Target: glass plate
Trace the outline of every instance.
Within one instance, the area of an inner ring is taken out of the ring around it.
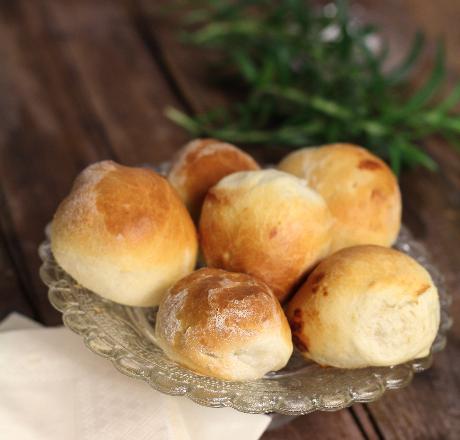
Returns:
[[[49,298],[52,305],[62,313],[65,326],[82,336],[85,344],[90,350],[110,360],[121,373],[143,380],[157,390],[170,395],[183,395],[202,405],[213,407],[229,406],[243,412],[254,413],[274,412],[289,415],[305,414],[317,410],[338,410],[357,402],[368,402],[376,400],[388,389],[401,388],[410,382],[414,374],[431,367],[433,353],[443,349],[446,343],[446,333],[452,322],[448,312],[451,299],[445,290],[442,276],[431,262],[424,246],[412,238],[407,229],[403,228],[397,241],[396,248],[412,256],[427,268],[439,290],[441,305],[441,322],[439,331],[429,356],[391,367],[384,367],[347,370],[332,368],[323,368],[307,362],[296,351],[285,369],[274,373],[270,373],[260,380],[243,382],[229,382],[199,375],[169,360],[155,342],[154,328],[156,309],[123,306],[102,298],[81,286],[59,267],[52,255],[48,237],[38,250],[43,263],[40,270],[41,278],[49,288]]]

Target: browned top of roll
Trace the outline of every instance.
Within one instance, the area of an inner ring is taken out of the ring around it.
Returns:
[[[195,336],[208,346],[213,345],[217,348],[232,343],[233,339],[240,339],[259,331],[261,326],[282,322],[286,335],[290,333],[289,327],[279,304],[271,290],[266,284],[246,274],[228,272],[220,269],[208,268],[203,268],[192,273],[175,284],[170,290],[167,297],[162,305],[167,315],[174,314],[182,327],[196,330]],[[177,309],[167,307],[171,304],[178,304],[177,298],[183,294],[183,300]],[[192,341],[183,337],[184,349]]]
[[[207,191],[226,175],[243,170],[254,170],[260,168],[254,159],[243,151],[233,145],[213,139],[197,139],[185,145],[178,153],[173,162],[168,178],[177,191],[195,219],[198,218],[200,209]]]
[[[439,302],[437,290],[428,272],[416,261],[409,256],[394,249],[372,245],[362,245],[343,249],[323,260],[315,269],[290,302],[287,311],[295,345],[308,357],[323,365],[328,365],[344,368],[359,368],[374,365],[395,365],[416,357],[426,356],[435,337],[439,323]]]
[[[89,166],[77,178],[70,194],[59,206],[53,222],[53,236],[61,241],[66,239],[71,240],[75,250],[79,249],[84,253],[95,249],[103,253],[118,252],[128,253],[136,252],[137,264],[141,264],[145,256],[144,264],[148,267],[151,263],[152,248],[160,246],[158,240],[165,245],[161,257],[166,261],[169,254],[174,252],[176,247],[190,246],[191,249],[196,248],[196,233],[186,210],[179,198],[166,179],[151,170],[140,168],[133,168],[117,164],[111,161],[104,161]]]
[[[156,333],[159,343],[170,359],[174,360],[199,373],[229,380],[246,380],[259,378],[269,371],[278,370],[286,364],[292,352],[292,343],[289,325],[278,301],[269,287],[262,282],[246,274],[233,273],[218,269],[203,268],[185,277],[170,288],[159,308],[156,324]]]
[[[224,178],[208,192],[204,203],[200,220],[200,239],[205,260],[209,266],[222,268],[231,271],[248,273],[262,280],[270,286],[280,300],[284,300],[298,281],[328,252],[330,243],[330,232],[333,222],[330,212],[321,196],[307,186],[304,180],[276,170],[259,170],[235,173]]]
[[[316,190],[323,196],[336,220],[336,226],[331,251],[346,247],[359,244],[375,244],[389,246],[395,241],[400,228],[401,216],[401,197],[396,177],[384,162],[366,149],[350,144],[332,144],[319,147],[310,147],[298,150],[286,156],[279,164],[279,169],[305,179],[310,187]]]

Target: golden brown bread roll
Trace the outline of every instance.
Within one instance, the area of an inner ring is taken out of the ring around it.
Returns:
[[[77,177],[71,192],[60,204],[52,222],[51,235],[52,252],[59,265],[82,285],[104,297],[123,304],[138,306],[156,306],[167,289],[175,282],[194,269],[197,255],[197,235],[192,221],[185,207],[167,180],[150,170],[123,166],[110,161],[103,161],[89,166]]]
[[[342,368],[358,368],[370,366],[390,366],[428,355],[438,329],[440,318],[440,308],[437,290],[428,272],[412,258],[393,249],[371,245],[362,245],[341,250],[321,262],[289,303],[287,313],[296,346],[304,355],[320,364]]]
[[[288,174],[275,170],[236,172],[224,178],[208,192],[203,207],[200,222],[200,237],[203,253],[208,266],[221,268],[231,271],[248,273],[260,279],[269,285],[282,301],[310,268],[329,252],[330,230],[333,220],[325,202],[319,194],[308,188],[305,181]]]
[[[397,238],[401,222],[401,197],[396,177],[384,162],[363,148],[348,144],[333,144],[315,148],[305,148],[294,152],[285,157],[278,166],[280,170],[291,173],[298,177],[306,179],[309,186],[317,191],[323,196],[336,220],[331,252],[350,246],[361,244],[375,244],[385,246],[391,246]]]
[[[185,145],[176,156],[168,175],[168,179],[177,191],[191,213],[193,218],[198,220],[202,204],[207,191],[225,176],[238,171],[259,169],[258,164],[247,154],[233,145],[213,139],[197,139]]]
[[[156,334],[158,342],[169,358],[199,373],[227,380],[247,380],[258,379],[270,371],[278,370],[285,366],[289,359],[293,349],[290,330],[285,316],[274,294],[267,285],[245,274],[232,273],[217,269],[203,268],[187,276],[171,287],[159,307],[156,323]]]

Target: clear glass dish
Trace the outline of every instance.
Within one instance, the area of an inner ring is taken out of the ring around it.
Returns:
[[[348,370],[320,367],[303,359],[298,353],[294,353],[286,368],[274,373],[270,373],[260,380],[244,382],[229,382],[199,375],[169,360],[155,342],[154,327],[156,310],[151,308],[137,308],[120,305],[104,299],[81,286],[60,268],[53,258],[48,238],[38,249],[43,263],[40,270],[41,278],[49,288],[49,299],[55,308],[62,312],[65,326],[82,336],[87,347],[95,353],[109,359],[121,373],[143,380],[157,390],[170,395],[183,395],[202,405],[213,407],[229,406],[243,412],[254,413],[277,413],[289,415],[305,414],[317,410],[338,410],[357,402],[369,402],[378,399],[388,389],[400,388],[409,384],[414,374],[430,367],[434,353],[443,349],[446,343],[446,333],[451,324],[448,310],[451,300],[445,290],[442,276],[432,263],[424,246],[412,238],[407,229],[403,228],[395,247],[412,256],[428,269],[438,287],[441,301],[441,325],[429,356],[391,367]]]

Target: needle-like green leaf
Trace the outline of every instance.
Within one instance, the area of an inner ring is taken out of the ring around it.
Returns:
[[[394,68],[386,77],[387,82],[393,85],[405,80],[415,65],[422,52],[425,43],[425,39],[423,34],[419,31],[415,34],[414,40],[408,53],[406,57],[401,61],[399,65]]]
[[[363,145],[390,162],[396,174],[405,165],[420,164],[432,170],[436,169],[436,164],[419,146],[427,135],[438,134],[456,144],[460,144],[460,118],[457,106],[460,101],[460,85],[454,86],[448,97],[440,97],[445,77],[444,47],[438,44],[433,67],[421,87],[414,91],[410,86],[412,72],[421,56],[425,39],[420,32],[416,34],[410,49],[398,66],[388,71],[386,61],[389,51],[387,43],[372,24],[361,24],[353,19],[346,0],[336,0],[321,8],[307,0],[194,0],[190,3],[194,29],[188,32],[188,42],[219,54],[219,70],[213,69],[213,81],[220,77],[226,81],[223,86],[227,89],[231,80],[237,87],[239,99],[235,98],[225,109],[214,109],[192,117],[173,109],[167,109],[167,116],[194,135],[207,135],[238,143],[286,146],[290,148],[340,141],[354,142]]]
[[[442,44],[438,44],[436,52],[435,65],[431,75],[424,85],[413,95],[401,109],[399,112],[395,112],[394,115],[396,119],[403,117],[421,109],[434,94],[441,84],[445,74],[444,57],[444,49]]]

